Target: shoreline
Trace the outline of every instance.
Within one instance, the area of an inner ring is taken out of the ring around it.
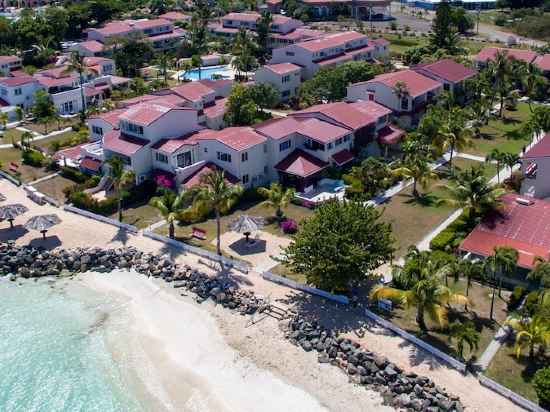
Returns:
[[[109,314],[115,318],[121,315],[128,323],[129,337],[135,339],[141,347],[149,363],[147,371],[139,364],[136,374],[153,399],[164,404],[167,410],[190,411],[281,411],[324,411],[337,410],[343,407],[350,411],[369,410],[390,411],[394,408],[381,405],[382,399],[377,393],[349,384],[346,376],[330,365],[320,368],[315,357],[308,357],[303,351],[288,344],[280,335],[279,343],[266,335],[258,328],[246,330],[251,345],[234,344],[243,333],[237,326],[247,319],[220,309],[211,304],[197,306],[190,298],[180,297],[173,288],[162,287],[161,283],[131,272],[115,271],[109,274],[89,272],[75,277],[79,284],[98,293],[106,294],[126,306],[119,314]],[[313,370],[303,370],[307,363],[317,367],[322,374],[314,377]],[[264,361],[258,366],[255,361],[262,352]],[[288,370],[285,377],[280,375],[282,369]],[[307,378],[311,382],[304,382],[303,375]],[[330,384],[335,377],[337,382]]]

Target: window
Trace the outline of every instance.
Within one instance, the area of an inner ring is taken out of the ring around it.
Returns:
[[[143,131],[143,127],[135,124],[125,122],[124,124],[123,122],[123,128],[127,131],[138,134],[142,135],[144,130]]]
[[[0,88],[0,94],[5,96],[6,95],[8,94],[7,89],[3,88]]]
[[[224,153],[220,152],[217,152],[217,159],[221,161],[227,162],[231,162],[231,154]]]
[[[401,109],[404,110],[408,110],[409,105],[409,101],[407,96],[403,96],[401,100]]]
[[[164,163],[168,163],[168,157],[164,154],[157,152],[156,155],[156,161]]]
[[[248,154],[247,152],[243,152],[241,155],[241,160],[242,162],[246,162],[248,159]]]
[[[263,148],[264,153],[267,153],[268,149],[268,147],[266,143],[265,145],[264,143]]]
[[[22,94],[22,90],[21,88],[18,88],[14,89],[14,95],[17,96],[21,95]]]
[[[348,142],[350,139],[350,135],[345,135],[347,136],[344,136],[343,140],[345,141],[343,142]]]
[[[450,85],[448,83],[444,83],[444,89],[445,91],[449,91],[450,89]]]
[[[290,91],[288,90],[284,90],[286,91],[283,91],[281,95],[283,96],[281,97],[286,97],[290,96]]]
[[[282,152],[290,148],[291,146],[291,142],[292,141],[288,140],[287,141],[280,143],[280,152]]]
[[[269,174],[268,173],[268,167],[266,164],[263,169],[265,175]]]
[[[285,83],[290,81],[290,75],[286,75],[282,77],[282,83]]]
[[[192,163],[192,155],[190,151],[189,151],[182,153],[178,154],[176,159],[177,161],[177,166],[179,167],[183,167],[190,166]]]
[[[242,182],[243,184],[247,184],[249,181],[249,176],[250,175],[246,174],[242,176]]]
[[[294,52],[286,51],[286,56],[295,56],[295,53]]]
[[[103,129],[100,127],[96,126],[92,126],[92,133],[101,136],[103,136]]]
[[[336,140],[335,145],[336,146],[338,146],[342,144],[343,143],[343,139],[341,138],[340,138]]]
[[[331,142],[332,143],[328,143],[327,146],[327,150],[329,150],[333,148],[333,143]]]
[[[208,148],[206,146],[204,149],[205,154],[206,153],[208,152]]]

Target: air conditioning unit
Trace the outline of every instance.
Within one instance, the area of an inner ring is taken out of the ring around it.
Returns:
[[[534,202],[534,201],[529,199],[521,198],[517,197],[519,198],[516,198],[516,203],[521,204],[519,205],[529,206],[533,204]]]

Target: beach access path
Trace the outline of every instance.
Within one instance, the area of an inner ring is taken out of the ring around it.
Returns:
[[[385,330],[370,326],[361,308],[353,308],[332,303],[265,280],[253,270],[247,276],[233,270],[225,274],[231,277],[244,289],[252,289],[278,306],[295,310],[313,319],[318,319],[325,327],[332,328],[364,344],[366,348],[387,357],[405,370],[428,376],[451,393],[459,396],[468,410],[483,412],[520,411],[521,409],[506,399],[484,387],[472,376],[465,376],[441,363],[433,357],[400,338],[389,334]],[[219,315],[218,322],[227,342],[243,356],[252,360],[261,368],[267,368],[284,379],[304,388],[332,410],[342,410],[342,404],[347,411],[386,410],[379,403],[380,399],[376,392],[361,390],[361,394],[353,391],[354,385],[347,384],[347,378],[342,374],[346,386],[340,381],[331,386],[316,373],[326,373],[317,364],[316,355],[299,351],[285,341],[276,321],[270,318],[254,319],[258,323],[250,324],[246,317]],[[10,230],[7,223],[0,223],[0,241],[14,240],[19,244],[29,244],[68,248],[96,246],[106,248],[133,246],[145,252],[169,255],[175,262],[192,266],[210,275],[220,275],[219,268],[212,264],[199,263],[201,259],[140,235],[134,235],[110,225],[99,222],[47,205],[38,205],[27,198],[23,189],[14,186],[5,179],[0,179],[0,192],[8,198],[5,204],[20,203],[28,207],[29,211],[15,220],[15,228]],[[34,232],[27,232],[22,226],[31,216],[52,213],[57,214],[63,222],[50,230],[45,244],[40,240],[41,234]],[[357,330],[363,330],[362,334],[357,336]]]

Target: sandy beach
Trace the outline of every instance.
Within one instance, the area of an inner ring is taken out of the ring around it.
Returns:
[[[318,364],[315,356],[291,345],[284,339],[275,320],[267,318],[247,328],[250,318],[235,315],[210,303],[198,305],[189,298],[182,298],[166,284],[152,283],[141,277],[121,277],[101,275],[82,280],[86,286],[125,298],[132,309],[128,318],[135,323],[141,346],[147,349],[156,348],[148,354],[157,370],[157,375],[167,377],[158,383],[162,396],[176,405],[186,405],[193,396],[197,399],[203,396],[199,389],[189,395],[177,374],[183,372],[185,379],[197,379],[197,388],[212,388],[217,395],[203,395],[210,406],[227,408],[243,396],[252,403],[268,399],[275,393],[250,382],[279,382],[273,385],[314,410],[328,409],[336,411],[393,410],[380,405],[380,396],[375,392],[349,384],[345,375],[335,367]],[[284,308],[291,308],[364,344],[366,348],[387,357],[405,370],[428,376],[451,393],[459,395],[467,411],[520,411],[521,409],[506,399],[484,387],[472,376],[464,376],[402,339],[377,328],[368,327],[360,339],[355,332],[366,325],[366,319],[361,310],[330,303],[264,280],[259,274],[252,271],[246,275],[236,272],[229,273],[241,288],[250,289]],[[9,198],[5,203],[23,203],[30,211],[17,219],[13,231],[4,222],[0,228],[0,240],[14,239],[18,244],[32,244],[68,248],[97,246],[107,248],[134,246],[143,251],[170,256],[176,263],[185,263],[208,274],[215,274],[218,269],[208,264],[200,263],[200,259],[142,236],[129,234],[112,226],[79,216],[48,205],[39,206],[27,198],[22,189],[15,187],[5,180],[0,180],[0,192]],[[39,233],[25,231],[21,226],[30,216],[55,212],[63,222],[50,230],[45,245],[40,239]],[[204,341],[203,336],[213,337],[204,351],[197,349]],[[234,364],[239,364],[239,373],[229,371]],[[220,364],[228,369],[227,375],[219,372]],[[192,340],[186,332],[191,328],[195,331]],[[239,403],[235,410],[246,410]],[[279,403],[282,396],[272,397]],[[238,384],[227,382],[233,378]],[[277,410],[285,410],[277,403]],[[272,375],[263,375],[268,370]],[[289,385],[296,387],[292,392]]]

